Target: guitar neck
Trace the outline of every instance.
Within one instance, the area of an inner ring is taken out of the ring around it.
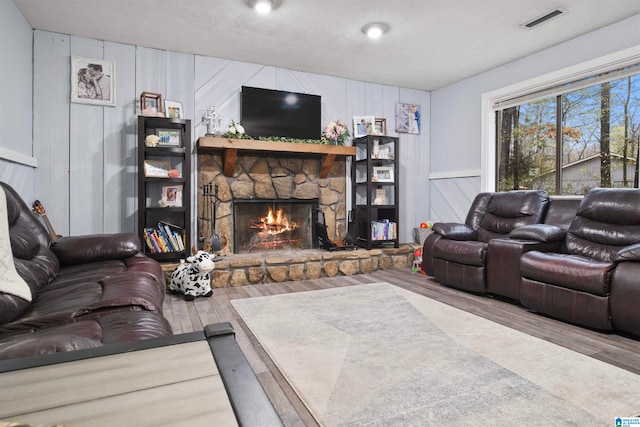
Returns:
[[[54,241],[58,239],[59,239],[59,237],[55,232],[49,220],[48,219],[46,214],[41,214],[41,218],[42,217],[49,234],[53,242]]]

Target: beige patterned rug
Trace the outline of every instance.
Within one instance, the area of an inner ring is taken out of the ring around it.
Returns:
[[[328,426],[382,425],[387,426],[557,426],[561,425],[586,426],[614,425],[615,418],[640,415],[640,376],[386,283],[377,283],[339,288],[236,300],[231,302],[319,423]]]

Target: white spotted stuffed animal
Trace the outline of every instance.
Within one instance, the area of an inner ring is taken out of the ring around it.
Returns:
[[[172,274],[169,289],[170,291],[183,294],[186,301],[194,300],[198,296],[203,296],[207,297],[211,296],[213,292],[210,283],[210,272],[214,270],[215,266],[212,255],[203,251],[197,251],[194,255],[186,258],[186,263],[182,259],[180,265],[176,268]]]

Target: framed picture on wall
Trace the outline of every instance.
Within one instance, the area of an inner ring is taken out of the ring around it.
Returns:
[[[396,124],[396,132],[401,133],[420,134],[421,120],[421,109],[419,104],[396,103],[396,110],[395,118]]]
[[[116,62],[99,59],[87,58],[76,56],[71,56],[71,102],[116,107],[116,101],[115,85],[116,77]]]

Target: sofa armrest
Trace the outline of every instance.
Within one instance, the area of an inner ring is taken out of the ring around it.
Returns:
[[[612,261],[616,262],[631,261],[640,261],[640,243],[634,244],[623,248],[618,251],[613,257]]]
[[[99,261],[123,259],[130,257],[141,251],[141,244],[138,236],[130,233],[123,233],[119,234],[107,234],[63,237],[57,240],[52,244],[51,249],[60,261],[61,265],[73,265]]]
[[[465,224],[453,223],[435,223],[432,228],[434,232],[440,235],[444,238],[451,240],[465,241],[470,240],[474,241],[477,240],[477,232],[470,227]]]
[[[566,235],[566,230],[554,225],[544,224],[531,224],[521,227],[519,227],[511,231],[508,237],[512,239],[528,240],[542,242],[556,242],[564,239]]]
[[[486,266],[486,289],[488,293],[509,298],[518,302],[520,301],[520,285],[521,281],[520,266],[520,258],[527,252],[534,251],[551,252],[555,252],[559,250],[561,243],[560,241],[552,242],[548,242],[532,240],[525,240],[506,238],[497,238],[489,240],[488,244]]]

